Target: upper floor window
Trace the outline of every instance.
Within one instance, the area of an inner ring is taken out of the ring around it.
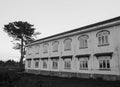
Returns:
[[[35,44],[35,48],[36,54],[39,54],[39,51],[40,45],[37,44],[36,46]]]
[[[44,43],[46,44],[43,44],[43,53],[48,53],[48,45],[49,47],[48,43]]]
[[[64,50],[66,51],[67,50],[71,50],[71,45],[72,39],[68,38],[64,40]]]
[[[58,48],[59,42],[57,41],[55,41],[52,43],[53,47],[53,52],[58,52]]]
[[[88,37],[89,39],[88,35],[83,35],[78,38],[79,42],[79,48],[87,48],[88,46]]]
[[[98,37],[98,46],[107,45],[109,45],[109,36],[110,32],[106,30],[105,30],[98,32],[96,36]]]
[[[28,59],[27,62],[28,69],[29,68],[31,67],[31,59]]]
[[[27,51],[29,56],[30,55],[32,54],[32,48],[33,47],[29,46]]]

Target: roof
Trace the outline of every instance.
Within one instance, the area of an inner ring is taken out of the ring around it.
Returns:
[[[85,26],[75,29],[64,32],[53,35],[43,38],[37,40],[33,42],[32,43],[43,40],[47,39],[61,35],[73,32],[78,31],[85,29],[86,29],[100,25],[106,24],[112,22],[120,20],[120,16],[113,18],[99,22]]]

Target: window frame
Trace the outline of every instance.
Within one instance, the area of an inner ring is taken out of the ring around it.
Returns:
[[[35,46],[36,50],[36,54],[39,54],[40,45],[38,44],[36,45]]]
[[[67,70],[71,70],[72,68],[72,59],[70,58],[65,58],[64,61],[64,69]]]
[[[110,31],[106,30],[101,30],[103,31],[99,31],[96,35],[96,36],[98,39],[98,47],[103,46],[108,46],[109,44],[109,39]]]
[[[66,38],[64,41],[64,51],[67,51],[72,49],[72,39],[70,38]],[[71,42],[68,42],[69,41]]]
[[[31,49],[32,51],[32,46],[29,46],[28,49],[28,55],[31,55],[32,53]]]
[[[42,67],[43,69],[47,69],[48,67],[48,59],[42,59]]]
[[[31,59],[27,59],[27,67],[30,68],[31,68],[32,59],[31,61]]]
[[[35,68],[39,68],[39,59],[34,59],[34,64]]]
[[[43,53],[48,53],[48,49],[49,45],[48,43],[44,43],[43,46]]]
[[[87,35],[82,35],[78,37],[79,45],[79,49],[89,48],[88,47],[88,42],[89,36]]]
[[[98,57],[99,65],[99,70],[111,70],[110,59],[111,61],[111,56],[106,56],[108,55],[104,56],[100,56]]]
[[[88,70],[89,64],[88,65],[89,57],[87,56],[83,57],[78,58],[79,62],[79,70]]]
[[[58,69],[58,65],[59,59],[52,59],[52,69]]]
[[[52,49],[53,47],[52,51],[54,52],[58,52],[59,46],[59,42],[58,41],[54,41],[52,44]]]

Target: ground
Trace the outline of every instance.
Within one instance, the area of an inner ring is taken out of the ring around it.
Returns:
[[[119,87],[120,85],[120,81],[104,81],[100,79],[95,80],[91,79],[87,79],[73,78],[64,78],[48,76],[39,75],[29,74],[22,72],[18,72],[14,70],[8,70],[0,69],[0,87]]]

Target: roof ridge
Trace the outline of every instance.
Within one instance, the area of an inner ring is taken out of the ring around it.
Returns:
[[[56,34],[45,37],[40,39],[36,40],[33,42],[32,43],[42,40],[47,39],[52,37],[59,36],[59,35],[72,32],[85,29],[96,26],[108,23],[115,21],[120,20],[120,16],[119,16],[117,17],[116,17],[102,21],[95,23],[91,24],[78,28],[70,30]]]

